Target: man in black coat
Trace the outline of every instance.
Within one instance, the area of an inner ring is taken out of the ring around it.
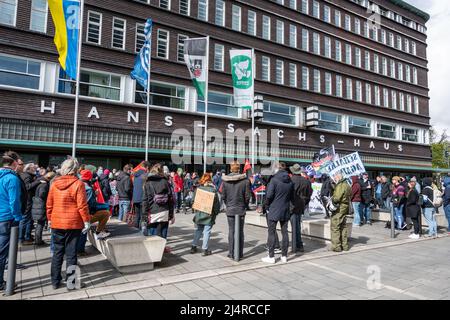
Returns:
[[[371,210],[370,206],[373,199],[373,185],[369,178],[369,177],[368,173],[363,173],[362,178],[361,180],[360,178],[361,192],[361,208],[362,216],[365,221],[361,221],[361,223],[365,223],[369,225],[372,225],[371,220]]]
[[[34,163],[30,163],[24,166],[24,171],[19,175],[24,184],[26,192],[26,206],[23,212],[22,219],[19,225],[19,242],[23,245],[34,245],[31,234],[33,224],[32,215],[32,198],[34,197],[37,186],[41,183],[35,176],[36,170]]]
[[[118,192],[119,200],[119,215],[118,219],[123,221],[130,208],[130,204],[132,197],[132,190],[133,190],[131,181],[130,176],[131,167],[128,165],[126,165],[117,177],[117,183],[116,187]]]
[[[294,185],[294,196],[291,205],[291,217],[290,219],[292,228],[295,225],[296,252],[304,252],[303,242],[301,236],[301,220],[305,210],[309,203],[313,192],[312,186],[310,181],[306,178],[307,174],[301,167],[298,163],[293,166],[289,168],[292,174],[291,179]]]
[[[288,231],[288,223],[290,220],[290,206],[294,196],[294,186],[286,170],[286,164],[281,161],[278,165],[278,170],[269,183],[267,191],[267,200],[269,206],[267,216],[269,224],[268,227],[268,234],[269,256],[261,259],[264,262],[274,264],[276,261],[274,256],[275,244],[275,235],[277,231],[276,228],[279,221],[281,225],[282,239],[281,247],[282,253],[281,261],[284,263],[287,262],[287,254],[289,242]]]
[[[382,182],[381,193],[383,204],[384,209],[388,210],[390,213],[391,207],[391,200],[392,196],[391,185],[389,181],[386,176],[382,176],[381,179]]]
[[[226,212],[229,228],[229,235],[228,239],[229,245],[229,252],[228,257],[233,259],[234,255],[234,244],[235,222],[236,217],[239,217],[240,221],[239,239],[239,258],[243,258],[244,238],[244,223],[246,211],[251,198],[251,193],[250,182],[245,174],[239,174],[240,168],[239,162],[235,161],[230,165],[230,174],[222,177],[223,184],[222,185],[222,197],[226,207]]]

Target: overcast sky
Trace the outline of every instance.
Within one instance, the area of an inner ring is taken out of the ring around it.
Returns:
[[[449,110],[450,100],[450,0],[407,0],[405,1],[428,13],[431,17],[427,24],[428,47],[427,54],[428,57],[430,98],[431,124],[440,130],[447,129],[450,134],[450,108]]]

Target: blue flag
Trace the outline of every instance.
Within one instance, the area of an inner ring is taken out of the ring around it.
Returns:
[[[138,55],[136,56],[134,69],[131,73],[131,78],[136,80],[145,90],[148,86],[147,80],[148,81],[150,70],[150,63],[151,65],[149,54],[151,51],[151,49],[152,23],[153,25],[152,19],[148,18],[145,24],[144,30],[145,38],[145,42]]]

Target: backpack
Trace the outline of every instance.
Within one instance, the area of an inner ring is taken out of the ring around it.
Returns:
[[[152,188],[154,193],[153,202],[159,206],[164,206],[168,204],[169,200],[169,196],[166,192],[166,194],[157,194],[155,189],[154,188],[150,182],[151,189]],[[169,187],[169,191],[170,193],[170,189]]]
[[[425,188],[431,188],[433,191],[433,199],[432,203],[435,208],[438,208],[442,206],[443,202],[443,195],[441,191],[436,188],[433,188],[428,186]]]

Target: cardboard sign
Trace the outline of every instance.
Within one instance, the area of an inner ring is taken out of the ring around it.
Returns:
[[[197,188],[195,196],[194,203],[192,207],[195,210],[197,210],[211,215],[212,213],[214,203],[215,193],[206,191],[199,188]]]

